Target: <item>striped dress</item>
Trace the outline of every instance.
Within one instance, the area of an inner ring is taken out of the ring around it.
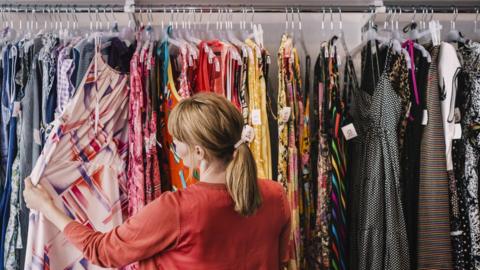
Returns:
[[[446,167],[445,142],[438,84],[437,58],[438,58],[439,46],[431,48],[432,63],[429,70],[427,87],[426,92],[426,105],[428,116],[428,121],[423,133],[421,145],[420,168],[420,173],[418,211],[418,235],[417,258],[418,258],[417,269],[453,269],[452,258],[452,251],[450,234],[449,211],[449,184]]]
[[[346,262],[346,246],[347,248],[346,237],[347,227],[346,220],[346,194],[345,177],[346,171],[345,148],[345,137],[341,134],[340,127],[343,123],[344,117],[343,105],[341,104],[339,74],[336,58],[337,54],[335,46],[330,46],[330,51],[332,51],[334,56],[329,58],[329,81],[328,88],[332,106],[329,111],[330,127],[330,131],[329,142],[331,151],[329,156],[332,166],[330,174],[332,188],[330,196],[331,200],[331,222],[329,225],[329,229],[332,241],[331,246],[332,253],[331,260],[331,267],[335,270],[343,270],[347,269]]]

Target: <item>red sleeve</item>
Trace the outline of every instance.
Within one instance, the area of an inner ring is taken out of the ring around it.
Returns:
[[[124,224],[118,226],[109,232],[105,233],[96,232],[90,228],[77,222],[71,222],[65,227],[64,232],[67,239],[83,252],[85,258],[93,263],[103,267],[120,267],[149,257],[176,246],[180,230],[180,224],[179,205],[173,193],[167,192],[149,204],[136,215],[126,220]]]
[[[280,261],[281,265],[285,265],[290,259],[290,250],[291,228],[291,212],[288,200],[286,196],[285,192],[282,187],[282,194],[281,196],[282,200],[283,218],[284,222],[280,236]]]

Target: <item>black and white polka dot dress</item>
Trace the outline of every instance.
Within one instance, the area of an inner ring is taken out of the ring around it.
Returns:
[[[358,207],[357,218],[355,240],[357,261],[358,263],[355,269],[364,270],[410,270],[409,253],[404,214],[402,208],[400,188],[400,162],[398,144],[398,125],[402,112],[402,104],[388,77],[391,54],[390,49],[385,62],[385,67],[379,78],[374,92],[370,94],[365,91],[359,91],[355,97],[358,99],[356,109],[359,114],[358,128],[363,131],[363,145],[360,156],[362,167],[357,193]]]

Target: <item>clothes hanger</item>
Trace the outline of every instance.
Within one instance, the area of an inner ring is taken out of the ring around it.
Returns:
[[[176,39],[173,34],[175,26],[178,26],[178,23],[174,22],[174,12],[172,8],[170,14],[171,16],[168,25],[164,34],[169,44],[181,49],[184,44],[181,40]]]
[[[342,46],[345,54],[346,54],[346,56],[350,57],[350,56],[347,44],[346,43],[345,36],[343,28],[343,21],[342,14],[340,6],[338,9],[339,13],[339,33],[340,31],[339,37]]]
[[[181,25],[182,29],[176,29],[177,36],[177,40],[181,41],[181,46],[182,54],[185,54],[187,58],[191,58],[196,59],[198,58],[198,52],[197,45],[193,46],[191,40],[194,38],[190,35],[189,37],[189,31],[188,27],[190,22],[186,20],[186,11],[187,10],[183,9],[183,15],[181,21]],[[181,14],[179,9],[177,9],[177,17],[180,17],[180,13]],[[201,41],[197,40],[199,45]],[[175,25],[179,25],[177,23],[176,21]],[[184,35],[182,38],[182,31]]]
[[[414,41],[413,46],[417,49],[422,53],[422,57],[427,58],[428,63],[431,63],[431,56],[429,52],[425,49],[425,47],[418,43],[418,40],[422,38],[425,35],[429,35],[431,31],[427,30],[420,33],[418,30],[419,26],[419,24],[421,28],[423,17],[420,21],[418,25],[416,21],[415,20],[416,14],[416,10],[414,7],[414,14],[410,23],[404,27],[403,31],[406,32],[410,39],[410,40]]]
[[[128,22],[127,26],[123,27],[120,31],[119,38],[125,42],[126,42],[127,46],[129,46],[135,39],[135,32],[132,26],[132,16],[134,16],[130,13],[128,13]]]
[[[322,8],[322,19],[320,31],[320,38],[321,36],[320,40],[323,41],[327,40],[328,38],[328,36],[325,29],[325,17],[326,11],[325,13],[325,8]]]
[[[231,43],[240,49],[244,46],[245,46],[245,43],[244,43],[237,38],[234,32],[233,27],[233,21],[230,25],[228,30],[227,31],[227,37],[230,43]],[[231,8],[229,11],[230,19],[233,17],[233,12]],[[241,24],[239,24],[240,26],[241,28]],[[240,61],[242,60],[240,59],[239,59]]]
[[[431,42],[432,38],[432,34],[429,27],[427,27],[427,23],[425,22],[430,22],[433,17],[433,13],[434,11],[432,7],[431,10],[431,15],[430,20],[427,20],[427,18],[429,14],[429,12],[428,8],[423,8],[422,13],[422,17],[420,25],[420,36],[422,36],[418,39],[418,43],[423,43],[423,44]]]
[[[190,26],[190,19],[187,24],[188,27],[186,32],[185,35],[187,41],[189,42],[190,47],[194,47],[198,46],[201,42],[201,40],[195,37],[195,36],[192,32]],[[193,16],[193,21],[194,21],[193,25],[194,29],[196,29],[195,16],[195,10],[194,8],[191,12]],[[195,44],[195,46],[191,46],[190,42],[191,43]]]
[[[300,35],[300,39],[299,37],[301,47],[305,54],[305,55],[309,55],[305,42],[304,34],[301,16],[299,10],[299,8],[297,8],[298,26],[299,31]]]
[[[453,8],[453,18],[450,22],[450,32],[447,34],[446,41],[451,42],[461,43],[465,43],[466,41],[463,36],[461,32],[456,29],[456,21],[458,14],[458,8]]]
[[[476,15],[474,23],[474,37],[475,35],[477,40],[480,39],[480,30],[478,28],[479,9],[480,8],[476,8],[475,11],[476,11]]]
[[[182,54],[185,54],[187,58],[187,63],[191,64],[191,60],[189,59],[197,59],[198,57],[198,53],[197,44],[200,44],[201,41],[192,36],[191,31],[191,23],[189,17],[187,21],[187,16],[186,9],[183,9],[183,16],[181,22],[182,30],[178,29],[177,32],[179,33],[178,38],[182,42],[183,46],[182,50],[183,50]],[[177,8],[177,14],[181,15],[180,14],[179,10]],[[183,38],[181,34],[181,33],[183,32]],[[189,14],[191,13],[190,11]],[[191,44],[196,44],[194,45]]]
[[[363,37],[363,41],[350,52],[350,55],[354,56],[354,55],[358,54],[369,41],[377,41],[381,43],[388,44],[389,44],[391,40],[382,36],[378,35],[377,32],[376,26],[374,23],[375,14],[373,8],[371,11],[370,18],[368,22],[368,29],[366,30],[362,36]],[[398,45],[394,42],[395,49],[398,49]],[[323,28],[323,23],[322,26]],[[401,49],[401,44],[400,47]]]
[[[9,42],[15,40],[17,33],[15,29],[14,30],[13,17],[13,11],[12,13],[13,8],[9,7],[11,8],[8,8],[9,17],[10,21],[8,26],[8,19],[7,22],[7,26],[4,31],[5,31],[4,40],[5,42]]]
[[[255,10],[252,6],[252,15],[250,25],[252,33],[249,35],[248,35],[247,39],[252,39],[253,37],[253,40],[258,46],[261,42],[261,33],[259,32],[260,30],[257,24],[254,23],[254,20]],[[287,7],[286,10],[287,12]]]
[[[199,51],[198,47],[202,41],[201,39],[197,38],[200,34],[201,33],[197,30],[200,28],[202,18],[200,13],[199,20],[198,22],[196,16],[196,11],[194,8],[192,11],[193,21],[192,26],[193,24],[193,29],[188,29],[187,36],[188,43],[189,63],[190,66],[193,65],[193,60],[197,60],[199,56]],[[201,13],[201,8],[200,11]]]

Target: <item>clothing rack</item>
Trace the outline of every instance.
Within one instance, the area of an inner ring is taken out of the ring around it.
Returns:
[[[223,5],[165,5],[161,4],[128,6],[104,4],[80,5],[58,4],[16,4],[8,3],[0,4],[0,13],[29,13],[42,14],[55,13],[59,14],[66,13],[126,13],[169,13],[173,12],[182,13],[203,13],[203,14],[224,12],[229,13],[244,13],[248,14],[261,13],[348,13],[384,13],[389,9],[401,10],[402,13],[421,13],[423,8],[436,13],[450,13],[454,10],[459,13],[476,13],[480,8],[480,4],[465,2],[457,2],[453,5],[434,5],[427,3],[424,5],[409,5],[404,2],[393,5],[329,5],[324,6],[320,5],[287,5],[283,6],[275,5],[231,5],[227,4]]]

